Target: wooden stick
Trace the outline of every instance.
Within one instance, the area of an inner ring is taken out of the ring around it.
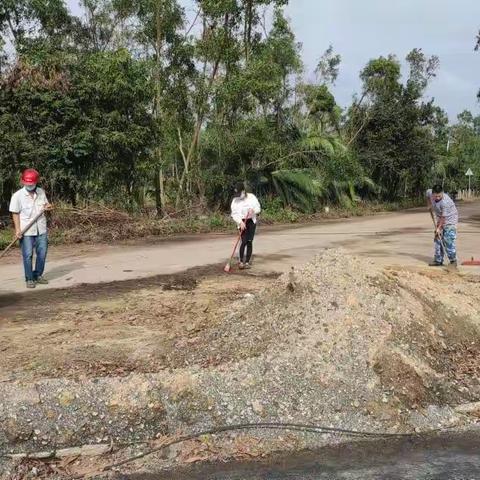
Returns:
[[[445,243],[442,235],[440,233],[439,235],[439,239],[443,248],[444,258],[446,257],[449,265],[451,264],[450,258],[448,256]],[[437,226],[437,222],[436,222],[434,214],[432,210],[430,208],[430,214],[434,225],[435,231],[436,233]]]
[[[33,226],[44,213],[44,210],[43,210],[35,216],[32,220],[21,232],[22,236]],[[13,246],[19,239],[15,237],[15,238],[0,254],[0,258],[3,258]]]

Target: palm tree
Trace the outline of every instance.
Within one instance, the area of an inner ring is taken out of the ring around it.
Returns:
[[[336,108],[330,108],[327,112],[320,110],[318,96],[315,101],[300,132],[299,149],[277,162],[281,167],[271,173],[273,186],[285,205],[291,205],[303,211],[310,212],[315,210],[321,204],[338,204],[348,208],[353,206],[359,199],[358,190],[375,191],[376,187],[373,181],[364,174],[363,170],[351,151],[342,139],[338,124],[339,114]]]

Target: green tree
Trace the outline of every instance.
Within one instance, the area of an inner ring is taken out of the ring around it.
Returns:
[[[475,175],[472,178],[472,185],[478,189],[480,185],[480,116],[474,117],[470,111],[466,110],[457,116],[457,123],[450,128],[450,143],[451,147],[445,161],[445,168],[444,175],[446,188],[451,190],[464,189],[468,187],[468,180],[465,174],[470,167]]]
[[[291,120],[291,109],[289,102],[294,91],[291,81],[293,76],[301,67],[298,47],[288,24],[279,9],[275,10],[272,28],[266,35],[262,35],[256,11],[262,4],[278,5],[285,2],[255,2],[244,2],[241,9],[228,13],[237,16],[228,25],[224,39],[225,47],[218,54],[219,64],[215,82],[215,88],[211,89],[205,119],[206,123],[199,155],[198,171],[202,172],[203,184],[209,183],[210,198],[221,198],[224,205],[231,193],[229,187],[237,176],[248,178],[255,188],[266,193],[272,186],[270,173],[276,160],[288,151],[290,139],[295,135]],[[254,9],[254,23],[250,22],[252,10]],[[198,93],[205,91],[200,85]],[[242,15],[249,17],[242,22]]]
[[[157,214],[161,216],[166,200],[164,174],[166,168],[175,165],[180,152],[178,145],[180,132],[191,124],[191,104],[189,100],[189,85],[195,77],[195,68],[193,60],[193,47],[185,31],[185,14],[176,0],[116,0],[119,12],[133,19],[132,40],[149,64],[154,87],[152,94],[151,103],[156,125],[156,142],[150,162],[152,179],[154,184]]]
[[[353,146],[367,174],[381,189],[383,198],[391,200],[399,197],[420,194],[425,187],[432,168],[436,160],[436,141],[434,132],[437,110],[432,102],[424,102],[422,98],[429,81],[433,77],[438,66],[438,59],[434,57],[427,58],[421,50],[415,49],[407,57],[410,73],[405,85],[401,83],[400,62],[393,56],[372,60],[360,74],[363,84],[363,92],[360,101],[354,103],[349,112],[348,124]]]
[[[324,53],[320,59],[315,70],[315,72],[321,84],[334,84],[339,74],[339,67],[341,63],[341,56],[334,53],[333,47],[331,44],[328,49]]]

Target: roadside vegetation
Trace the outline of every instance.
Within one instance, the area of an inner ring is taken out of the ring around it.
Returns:
[[[50,226],[49,243],[54,244],[97,243],[118,242],[132,240],[153,240],[156,236],[164,238],[192,234],[221,233],[233,233],[234,227],[228,214],[220,210],[205,212],[199,208],[177,213],[173,212],[167,213],[161,218],[143,213],[132,213],[127,211],[115,210],[98,205],[75,209],[61,204],[54,213],[50,213]],[[313,213],[305,213],[290,207],[284,207],[280,200],[277,198],[266,202],[260,220],[262,226],[301,224],[388,212],[420,205],[421,201],[409,200],[397,202],[359,202],[348,208],[337,206]],[[5,248],[13,239],[13,229],[7,227],[0,230],[0,249]],[[6,227],[9,220],[7,216],[4,223]]]
[[[81,0],[83,15],[77,17],[69,11],[64,0],[6,0],[0,7],[0,206],[5,214],[10,196],[17,187],[21,169],[34,166],[43,174],[43,185],[55,203],[88,212],[100,204],[102,211],[128,212],[134,224],[139,217],[161,219],[144,228],[150,233],[217,230],[224,227],[233,181],[244,178],[266,207],[265,221],[295,222],[330,207],[334,211],[357,213],[372,205],[417,201],[434,179],[451,191],[466,187],[465,170],[474,169],[473,186],[480,180],[480,118],[465,110],[452,125],[441,107],[426,97],[426,89],[440,69],[440,60],[415,47],[407,56],[408,73],[402,77],[400,59],[393,55],[371,59],[360,73],[361,90],[353,95],[350,107],[340,108],[331,91],[341,71],[341,58],[330,45],[321,46],[314,78],[303,66],[302,52],[284,12],[285,0],[196,0],[194,14],[185,11],[178,0]],[[182,212],[182,220],[170,221],[171,212]],[[58,212],[53,222],[63,222],[64,212]]]

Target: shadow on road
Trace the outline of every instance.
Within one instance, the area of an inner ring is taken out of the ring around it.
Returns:
[[[16,293],[0,291],[0,315],[12,311],[17,312],[40,303],[45,304],[49,303],[53,304],[63,300],[86,302],[106,298],[112,298],[128,292],[151,287],[162,287],[167,290],[194,290],[202,279],[212,275],[229,275],[223,272],[224,264],[213,264],[204,266],[191,268],[179,273],[155,275],[155,276],[111,282],[92,284],[81,284],[68,288],[55,288],[43,289],[39,287],[34,290],[27,290],[21,293]],[[256,272],[252,270],[248,272],[242,272],[243,276],[253,275],[267,277],[278,277],[277,273]],[[237,273],[233,270],[230,275]]]
[[[54,280],[63,277],[76,270],[82,269],[86,263],[82,262],[74,262],[76,263],[71,263],[59,266],[52,269],[49,269],[45,276],[48,280]]]

